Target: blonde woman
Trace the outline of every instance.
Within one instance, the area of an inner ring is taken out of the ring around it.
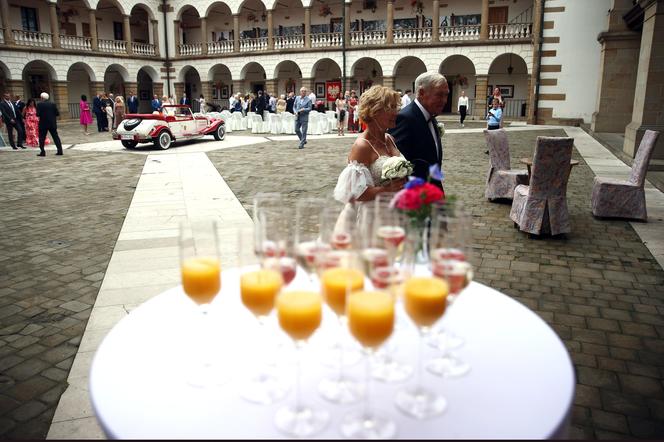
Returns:
[[[122,96],[117,96],[115,99],[115,107],[114,111],[115,115],[113,127],[115,130],[119,124],[124,120],[125,114],[125,105],[124,100]]]
[[[276,106],[276,110],[277,114],[280,114],[284,112],[286,108],[287,102],[286,104],[285,95],[281,94],[279,99],[277,102]]]
[[[366,130],[356,138],[348,157],[348,164],[339,177],[334,193],[335,199],[347,204],[339,219],[349,221],[354,218],[359,221],[366,203],[375,199],[378,194],[385,192],[395,192],[402,189],[406,182],[406,178],[389,181],[385,184],[381,184],[382,167],[386,160],[392,157],[401,156],[393,137],[386,132],[395,126],[401,102],[401,96],[392,89],[377,85],[364,92],[359,100],[359,117],[366,125]]]

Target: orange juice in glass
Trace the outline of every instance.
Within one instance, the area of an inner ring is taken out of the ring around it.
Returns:
[[[185,292],[193,301],[200,305],[210,303],[221,289],[221,268],[219,258],[208,256],[201,257],[190,257],[183,260],[181,267],[182,284]]]
[[[338,267],[325,270],[321,275],[321,290],[324,298],[329,307],[339,316],[345,315],[346,305],[346,300],[349,293],[363,289],[364,285],[364,276],[362,272],[357,269]]]
[[[280,294],[277,299],[276,304],[279,323],[282,329],[292,338],[296,345],[298,355],[297,360],[295,402],[293,406],[287,406],[278,410],[275,416],[275,424],[278,429],[287,435],[294,437],[310,437],[320,432],[327,424],[329,420],[329,413],[324,410],[315,409],[302,403],[300,380],[301,382],[301,353],[305,343],[318,328],[322,320],[322,300],[319,293],[306,291],[288,291]]]
[[[242,274],[240,278],[240,289],[242,302],[256,317],[261,317],[269,315],[274,306],[276,297],[283,285],[283,281],[281,273],[277,271],[268,269],[262,269]]]

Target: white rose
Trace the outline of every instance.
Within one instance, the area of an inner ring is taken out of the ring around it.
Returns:
[[[384,162],[381,173],[381,179],[386,180],[402,178],[409,176],[413,171],[413,165],[403,157],[391,157]]]
[[[440,139],[441,138],[444,136],[445,132],[445,127],[444,123],[440,122],[438,122],[438,127],[440,135]]]

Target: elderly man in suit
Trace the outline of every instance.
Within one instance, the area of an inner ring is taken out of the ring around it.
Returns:
[[[9,93],[5,93],[2,100],[0,103],[0,112],[3,120],[7,128],[9,143],[14,150],[21,148],[26,148],[22,145],[25,138],[25,133],[22,124],[20,124],[19,119],[21,116],[19,111],[14,102],[12,102],[11,97]],[[18,146],[15,145],[13,133],[15,129],[17,132],[17,142]]]
[[[127,105],[128,113],[133,114],[137,113],[138,111],[139,102],[137,96],[133,93],[135,92],[131,91],[127,100]]]
[[[106,114],[104,110],[104,104],[102,100],[102,93],[97,91],[97,94],[93,100],[93,111],[95,115],[97,122],[98,132],[102,132],[107,124],[107,118]]]
[[[162,104],[158,98],[159,97],[155,94],[153,97],[153,99],[151,102],[151,107],[153,111],[154,112],[158,112],[161,110]]]
[[[311,112],[313,103],[307,95],[307,88],[303,87],[300,90],[300,95],[295,99],[293,109],[296,116],[295,127],[295,131],[300,141],[299,145],[299,149],[303,149],[307,141],[306,139],[308,126],[309,114]]]
[[[424,179],[428,177],[430,166],[435,165],[442,167],[443,152],[439,129],[435,117],[441,113],[447,101],[449,93],[449,88],[445,77],[435,72],[426,72],[417,77],[415,82],[416,98],[399,112],[396,122],[396,127],[389,131],[394,137],[398,148],[407,160],[414,164],[414,175]],[[432,183],[442,188],[442,182],[432,179]]]
[[[47,133],[50,133],[52,139],[57,149],[56,155],[63,155],[62,145],[57,130],[57,117],[59,116],[59,112],[55,104],[49,100],[49,95],[45,92],[40,94],[41,102],[37,104],[36,113],[39,118],[39,124],[38,128],[39,134],[39,142],[40,152],[37,156],[45,157],[45,151],[44,146]]]
[[[187,96],[184,92],[180,101],[180,105],[182,105],[191,106],[191,102],[189,98]]]

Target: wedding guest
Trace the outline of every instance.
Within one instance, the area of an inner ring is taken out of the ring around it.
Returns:
[[[406,90],[401,98],[401,103],[402,109],[406,107],[412,101],[410,97],[411,90]]]
[[[205,99],[203,94],[202,93],[199,97],[198,101],[199,103],[199,111],[201,114],[205,114],[206,112],[205,103]]]
[[[39,119],[37,115],[36,103],[34,99],[29,99],[24,111],[24,117],[26,133],[26,145],[33,147],[39,147]],[[44,143],[46,145],[50,144],[50,139],[46,136]]]
[[[159,112],[162,106],[162,104],[158,98],[159,97],[155,94],[153,97],[153,99],[151,102],[151,107],[154,113],[155,112]]]
[[[275,113],[277,109],[277,98],[273,95],[269,97],[269,103],[268,105],[270,114],[271,113]]]
[[[429,166],[438,165],[442,170],[443,149],[438,126],[435,117],[441,114],[448,98],[449,90],[446,78],[437,72],[426,72],[419,75],[415,81],[416,99],[410,104],[400,111],[397,120],[396,127],[390,131],[396,140],[396,144],[405,157],[414,165],[414,175],[423,179],[427,179],[429,175]],[[432,183],[442,188],[442,182],[433,179]]]
[[[292,91],[288,93],[288,97],[286,100],[286,112],[288,112],[292,114],[294,113],[293,108],[295,99],[295,95],[293,91]]]
[[[344,136],[344,128],[345,120],[346,116],[347,104],[345,97],[343,97],[340,92],[335,103],[336,107],[337,124],[338,136]]]
[[[107,122],[106,114],[104,110],[104,104],[102,100],[103,96],[101,92],[97,92],[96,96],[93,100],[93,111],[97,120],[97,124],[98,132],[104,131],[106,126]]]
[[[191,103],[188,97],[187,97],[186,93],[183,93],[182,97],[180,101],[180,105],[192,106],[191,105]]]
[[[487,130],[495,130],[500,129],[502,117],[502,110],[500,107],[500,103],[498,99],[494,98],[492,105],[492,109],[488,111],[486,118],[487,120]]]
[[[358,118],[357,109],[359,101],[356,92],[352,89],[348,103],[348,129],[349,133],[357,133],[358,129]]]
[[[136,96],[133,91],[129,91],[129,97],[127,100],[127,107],[128,113],[133,114],[137,113],[138,111],[139,102],[137,97]]]
[[[307,89],[303,86],[300,90],[300,95],[295,99],[294,106],[294,112],[296,116],[295,127],[295,131],[300,141],[299,144],[299,149],[303,149],[307,141],[306,141],[309,117],[309,113],[312,111],[313,104],[309,96],[307,96]]]
[[[57,130],[57,117],[59,116],[59,112],[55,104],[49,100],[49,95],[44,92],[40,94],[41,101],[37,106],[36,114],[39,119],[39,142],[40,152],[38,156],[45,157],[45,150],[44,148],[47,132],[50,134],[56,146],[57,150],[56,155],[63,155],[62,145]]]
[[[88,132],[88,127],[92,122],[92,117],[90,107],[85,94],[83,94],[79,103],[80,112],[80,116],[79,120],[84,129],[84,135],[90,135]]]
[[[466,117],[468,108],[468,98],[465,94],[465,90],[462,90],[460,96],[458,100],[458,111],[460,114],[460,123],[462,128],[466,126],[464,126],[464,121]]]
[[[23,126],[18,124],[19,113],[15,105],[11,100],[11,97],[9,93],[4,93],[2,102],[0,102],[0,111],[4,122],[6,126],[10,145],[15,151],[19,148],[25,148],[23,145],[23,140],[25,137]],[[15,129],[17,133],[17,140],[18,148],[15,143],[13,133]]]
[[[116,129],[119,124],[124,120],[125,116],[125,105],[123,97],[119,96],[115,98],[114,119],[114,125],[113,129]]]
[[[495,87],[491,96],[488,97],[487,104],[487,108],[490,109],[493,107],[493,100],[496,99],[499,101],[499,106],[500,104],[501,110],[504,106],[504,102],[503,98],[501,94],[500,88],[496,87]]]
[[[279,114],[283,113],[286,109],[287,103],[284,94],[281,94],[279,100],[277,101],[276,108],[276,113]]]
[[[17,140],[17,143],[20,148],[22,146],[26,136],[25,125],[23,116],[25,107],[26,107],[26,103],[22,101],[19,95],[14,95],[14,102],[15,106],[18,111],[18,115],[17,123],[22,127],[23,138]]]

